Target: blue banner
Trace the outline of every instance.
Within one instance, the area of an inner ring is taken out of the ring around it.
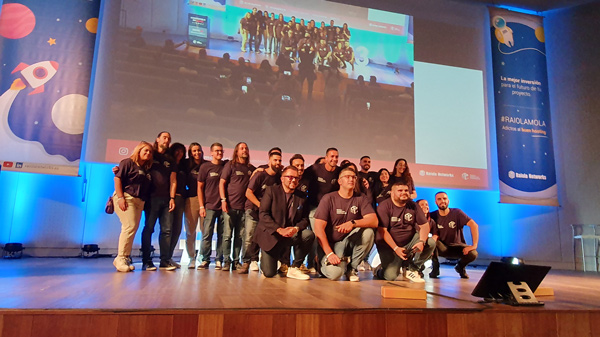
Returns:
[[[4,0],[0,12],[0,126],[0,161],[5,170],[73,175],[78,173],[86,114],[94,49],[97,29],[100,0],[75,0],[63,1],[29,0],[12,1]]]
[[[490,7],[491,34],[494,86],[495,109],[498,153],[500,201],[507,203],[547,205],[558,206],[556,177],[547,78],[547,68],[543,22],[541,17]]]

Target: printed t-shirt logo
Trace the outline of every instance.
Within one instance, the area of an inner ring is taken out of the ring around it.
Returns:
[[[244,174],[244,172],[240,171],[235,171],[235,174],[239,176],[243,176]]]
[[[302,192],[306,192],[308,188],[307,187],[306,185],[302,185],[300,188],[300,189]]]
[[[220,175],[216,172],[210,172],[209,175],[211,177],[219,176]]]
[[[411,213],[406,213],[404,216],[404,218],[405,220],[410,222],[411,220],[412,222],[413,216]]]
[[[164,165],[167,169],[168,168],[171,166],[170,162],[166,161],[163,162],[163,167]]]
[[[392,222],[397,222],[401,220],[398,218],[398,217],[392,216],[390,220]]]
[[[356,205],[352,206],[350,209],[350,212],[353,214],[357,214],[359,210],[358,206],[354,206]]]
[[[264,184],[261,186],[261,189],[264,189],[262,190],[266,189],[267,185],[265,184]]]
[[[318,182],[322,183],[326,183],[326,182],[322,177],[318,177],[317,180]]]
[[[347,214],[346,211],[345,211],[341,209],[336,209],[336,214],[340,215],[344,215]]]
[[[449,223],[449,227],[452,228],[456,228],[456,223],[454,221],[450,221]]]
[[[437,224],[437,228],[442,229],[444,228],[443,225],[439,224]]]

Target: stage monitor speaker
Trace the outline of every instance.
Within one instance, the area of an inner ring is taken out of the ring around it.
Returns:
[[[536,300],[533,294],[551,268],[552,267],[546,266],[529,265],[523,264],[519,265],[497,262],[491,262],[471,294],[476,297],[481,297],[489,301],[502,301],[512,305],[544,305]]]

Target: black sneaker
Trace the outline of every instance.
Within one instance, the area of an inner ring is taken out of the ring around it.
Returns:
[[[462,279],[469,279],[469,277],[464,267],[462,268],[457,265],[456,265],[454,269],[459,274]]]
[[[229,272],[231,268],[231,263],[229,262],[224,262],[222,266],[222,269],[220,270],[224,271]]]
[[[159,266],[159,269],[169,271],[173,271],[177,269],[176,266],[175,266],[171,264],[167,261],[168,262],[161,262]]]
[[[437,279],[438,278],[440,274],[439,270],[435,270],[435,269],[431,271],[429,275],[429,278],[433,279]]]
[[[384,279],[381,274],[382,268],[381,264],[379,265],[373,269],[373,279],[378,279],[382,280]]]
[[[144,262],[142,265],[142,270],[145,271],[156,271],[157,269],[155,265],[154,265],[152,261],[148,261],[150,262]]]

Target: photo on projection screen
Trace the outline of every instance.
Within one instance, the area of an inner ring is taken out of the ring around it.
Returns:
[[[323,155],[327,147],[338,147],[341,157],[357,162],[365,153],[372,157],[374,170],[381,167],[391,168],[396,158],[405,158],[410,164],[417,185],[440,184],[438,166],[418,161],[418,136],[415,132],[415,74],[413,17],[406,15],[318,0],[296,1],[191,0],[140,1],[122,0],[118,9],[119,1],[107,1],[104,22],[112,26],[103,30],[95,84],[93,114],[101,110],[102,117],[95,119],[90,138],[102,146],[88,147],[86,158],[90,161],[117,162],[127,156],[140,139],[152,141],[160,130],[171,131],[173,140],[187,145],[193,141],[201,143],[207,156],[210,144],[220,142],[228,150],[241,141],[246,142],[254,153],[263,153],[275,146],[281,147],[286,154],[301,153],[309,160]],[[273,25],[255,26],[243,18],[267,14],[274,19]],[[463,186],[462,168],[447,170],[455,178],[445,186]],[[479,183],[488,185],[484,172]],[[223,59],[225,54],[230,55],[230,62]],[[281,15],[283,24],[276,23]],[[272,40],[266,31],[273,32]]]

